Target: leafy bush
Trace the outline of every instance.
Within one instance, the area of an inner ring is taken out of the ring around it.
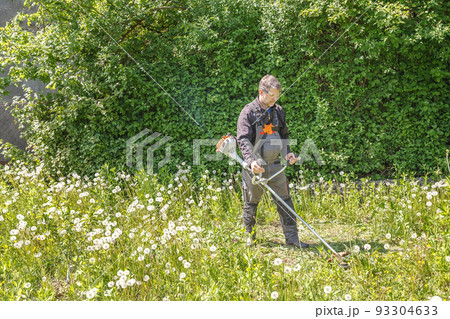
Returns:
[[[437,1],[355,1],[342,3],[334,0],[314,1],[207,0],[141,1],[132,2],[121,0],[110,2],[94,0],[79,2],[58,2],[47,0],[28,1],[39,6],[37,13],[28,15],[20,14],[0,32],[1,68],[12,65],[8,77],[0,81],[0,86],[32,79],[44,81],[51,92],[28,92],[15,105],[15,115],[24,129],[23,135],[33,152],[53,171],[91,173],[106,163],[125,170],[125,141],[145,129],[172,137],[172,151],[177,160],[192,162],[192,139],[217,138],[228,132],[235,132],[237,118],[242,107],[256,96],[258,79],[269,72],[277,76],[285,87],[280,103],[286,110],[292,139],[298,139],[297,151],[308,138],[315,142],[326,165],[320,167],[312,162],[305,162],[304,167],[319,170],[324,176],[340,168],[360,176],[373,175],[391,176],[397,171],[408,171],[420,174],[444,167],[444,152],[450,137],[448,95],[448,4]],[[226,163],[204,162],[207,167],[225,168]],[[171,162],[167,169],[174,171],[176,163]],[[20,21],[28,21],[29,27],[22,27]]]

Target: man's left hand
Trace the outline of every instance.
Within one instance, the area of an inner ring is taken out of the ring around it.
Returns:
[[[292,153],[288,153],[290,154],[287,154],[285,158],[286,160],[287,161],[288,161],[290,165],[292,165],[296,162],[298,158],[294,156],[296,155]]]

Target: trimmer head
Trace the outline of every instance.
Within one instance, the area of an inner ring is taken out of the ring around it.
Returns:
[[[342,262],[338,264],[339,267],[345,269],[349,269],[350,267],[350,265],[349,264],[345,262]]]
[[[333,254],[331,258],[328,259],[328,262],[330,262],[334,259],[337,259],[338,263],[339,261],[338,265],[339,267],[345,269],[349,269],[350,267],[350,265],[346,262],[344,261],[344,257],[348,255],[349,253],[345,251],[343,252],[338,252],[337,254]]]

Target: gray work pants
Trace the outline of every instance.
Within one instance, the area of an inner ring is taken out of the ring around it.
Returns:
[[[261,185],[253,185],[251,181],[253,175],[249,172],[243,169],[242,176],[243,180],[242,185],[243,189],[244,205],[243,219],[247,233],[253,233],[253,239],[255,239],[255,234],[253,231],[256,221],[257,206],[266,188]],[[272,195],[272,198],[275,202],[287,244],[295,244],[299,245],[298,231],[297,228],[296,217],[281,203]],[[294,208],[289,193],[286,176],[283,172],[268,182],[268,186],[272,188],[278,196],[279,195],[293,210]],[[283,167],[279,164],[272,164],[264,166],[265,171],[262,176],[264,179],[271,176]]]

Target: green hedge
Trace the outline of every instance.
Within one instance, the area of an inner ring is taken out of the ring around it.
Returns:
[[[450,123],[448,80],[449,41],[448,4],[443,1],[298,1],[226,0],[134,1],[83,1],[81,6],[75,2],[36,0],[28,2],[39,5],[38,13],[31,15],[18,15],[15,20],[0,31],[1,69],[13,64],[7,79],[0,81],[0,86],[32,79],[44,81],[52,91],[48,93],[30,92],[16,104],[15,116],[25,128],[24,135],[36,156],[54,171],[92,173],[106,163],[126,170],[125,141],[146,128],[172,137],[171,145],[174,159],[164,170],[176,170],[175,165],[183,161],[192,163],[192,139],[218,138],[228,132],[235,133],[237,118],[243,106],[256,97],[258,80],[268,72],[277,76],[284,86],[284,93],[279,102],[286,110],[291,136],[300,144],[292,149],[299,153],[304,140],[313,139],[326,165],[319,166],[313,161],[304,162],[303,166],[325,175],[337,170],[351,171],[360,176],[391,176],[398,171],[420,174],[445,168],[445,149],[449,147]],[[204,167],[225,169],[228,164],[224,162],[204,162]],[[20,23],[25,20],[38,26],[37,33]],[[213,146],[202,150],[213,154]]]

